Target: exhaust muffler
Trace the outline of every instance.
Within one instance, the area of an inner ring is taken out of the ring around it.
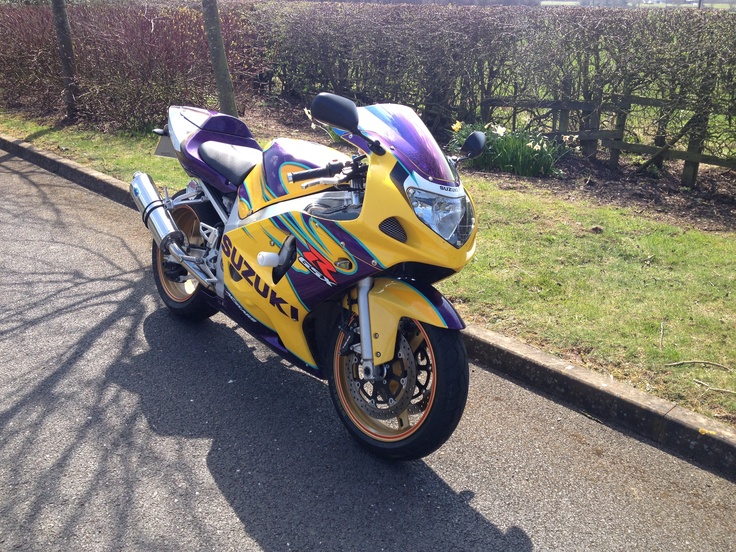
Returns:
[[[151,177],[146,173],[136,172],[130,185],[130,193],[137,209],[141,213],[144,224],[148,229],[157,245],[163,253],[171,255],[175,261],[184,266],[195,279],[203,286],[212,289],[216,279],[208,275],[198,266],[204,263],[203,258],[188,256],[182,248],[186,240],[184,233],[177,226],[159,193]]]
[[[151,177],[147,173],[136,172],[130,186],[130,192],[134,202],[142,217],[144,225],[148,228],[160,249],[165,253],[170,253],[170,244],[175,243],[180,246],[184,243],[185,237],[174,221],[170,213],[167,209]]]

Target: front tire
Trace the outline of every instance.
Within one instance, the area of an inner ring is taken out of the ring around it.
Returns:
[[[383,379],[373,382],[363,379],[359,356],[345,346],[346,342],[354,342],[357,330],[357,316],[347,325],[336,329],[330,343],[330,357],[325,370],[332,398],[340,418],[350,433],[364,448],[381,457],[398,460],[410,460],[423,457],[436,450],[449,439],[459,422],[467,400],[469,381],[467,354],[460,332],[427,325],[412,319],[401,319],[397,333],[396,355],[393,361],[382,366],[385,372]]]
[[[152,266],[154,278],[159,295],[167,307],[176,315],[189,320],[204,320],[219,312],[210,303],[204,289],[194,280],[186,277],[188,273],[181,265],[168,259],[153,240],[152,245]],[[214,225],[220,220],[213,208],[207,203],[176,206],[171,212],[173,220],[186,237],[185,248],[190,251],[204,245],[205,241],[200,232],[199,222]],[[173,196],[175,198],[185,191],[181,191]]]

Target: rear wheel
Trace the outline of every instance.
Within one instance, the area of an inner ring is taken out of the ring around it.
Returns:
[[[205,292],[196,280],[192,279],[185,268],[163,253],[153,240],[152,245],[152,265],[154,278],[158,292],[167,307],[178,316],[192,320],[202,320],[213,316],[217,311],[209,302]],[[191,254],[204,253],[204,247],[205,241],[200,232],[199,222],[214,225],[220,220],[213,208],[208,204],[180,205],[171,211],[172,218],[186,238],[184,248]],[[174,195],[174,198],[185,192],[181,191]]]
[[[381,365],[382,377],[374,382],[363,379],[359,355],[349,349],[351,343],[359,342],[356,316],[349,324],[335,331],[330,346],[331,360],[326,370],[332,398],[340,417],[351,434],[363,447],[382,457],[401,460],[409,460],[424,457],[439,448],[450,436],[460,420],[467,398],[469,381],[467,355],[460,332],[426,325],[412,319],[402,319],[398,328],[395,358],[391,362]]]

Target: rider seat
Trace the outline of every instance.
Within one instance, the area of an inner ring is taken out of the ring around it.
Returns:
[[[254,167],[262,161],[262,152],[253,148],[228,144],[212,141],[208,141],[201,144],[198,149],[199,154],[202,160],[213,169],[223,176],[232,184],[239,186]]]

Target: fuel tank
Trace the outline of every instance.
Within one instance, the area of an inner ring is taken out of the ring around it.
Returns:
[[[241,207],[241,218],[264,207],[286,199],[290,199],[325,191],[331,187],[327,185],[313,186],[302,189],[302,182],[290,183],[287,177],[288,173],[324,166],[331,161],[348,161],[350,157],[330,147],[310,142],[285,138],[280,138],[271,142],[264,151],[262,166],[257,167],[249,174],[239,192]]]

